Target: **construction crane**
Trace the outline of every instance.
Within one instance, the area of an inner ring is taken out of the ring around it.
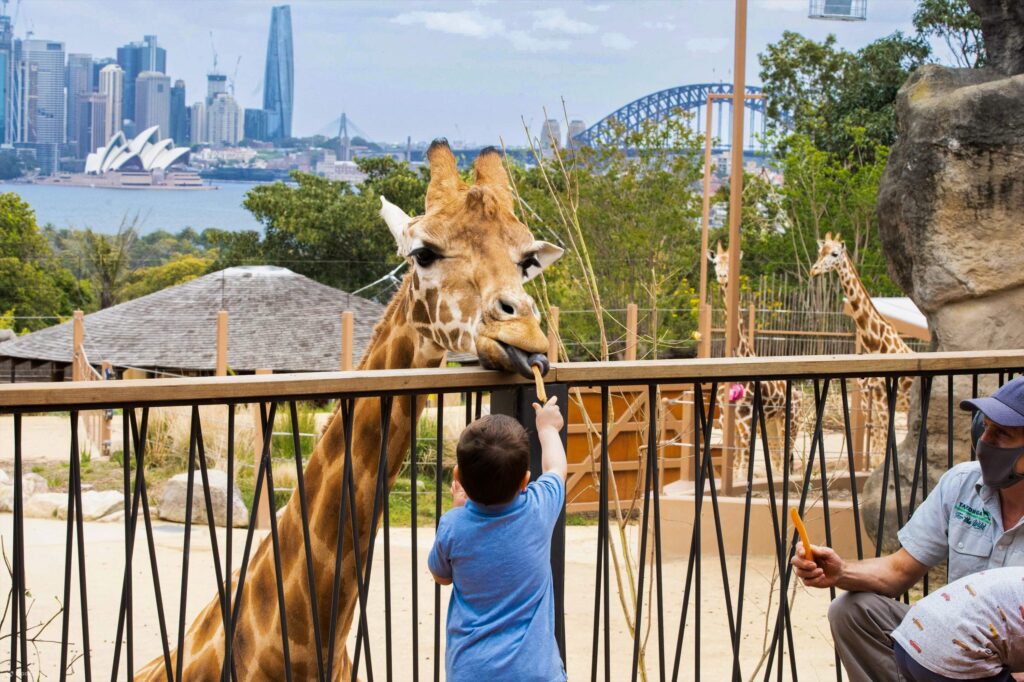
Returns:
[[[243,56],[239,55],[236,61],[233,73],[228,82],[229,88],[233,98],[235,94],[235,83],[240,63]]]
[[[213,68],[212,72],[217,73],[218,57],[214,42],[213,33],[211,29],[209,32],[211,48],[212,53],[213,57]]]

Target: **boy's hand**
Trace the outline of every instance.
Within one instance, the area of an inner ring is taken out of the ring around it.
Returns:
[[[452,504],[452,508],[464,506],[468,498],[467,494],[461,484],[457,479],[453,479],[451,487],[451,492],[453,500]]]
[[[547,403],[542,407],[537,403],[532,403],[536,413],[535,423],[538,432],[547,429],[552,429],[557,432],[560,432],[564,425],[564,420],[557,405],[557,396],[549,399]]]

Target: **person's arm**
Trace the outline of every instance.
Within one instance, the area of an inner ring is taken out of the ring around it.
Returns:
[[[798,542],[792,564],[798,577],[809,587],[826,588],[833,587],[856,592],[872,592],[892,597],[900,595],[921,579],[929,568],[917,560],[903,548],[887,556],[846,562],[832,548],[812,545],[814,561],[806,560],[803,544]]]
[[[565,482],[567,474],[567,467],[566,454],[561,439],[560,432],[564,425],[564,420],[558,408],[557,396],[552,398],[542,407],[535,402],[533,406],[536,412],[536,427],[542,453],[542,465],[543,473],[555,473]]]

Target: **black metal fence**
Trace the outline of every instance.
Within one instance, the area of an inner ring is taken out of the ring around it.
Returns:
[[[486,408],[531,417],[532,387],[513,377],[477,370],[410,370],[212,379],[21,385],[0,389],[0,413],[10,415],[14,513],[0,516],[5,562],[0,660],[12,679],[131,679],[142,664],[157,656],[151,679],[250,679],[278,664],[281,679],[442,679],[446,589],[429,582],[424,560],[432,534],[417,527],[418,504],[417,404],[427,395],[462,394],[467,423]],[[797,540],[785,510],[821,510],[824,544],[833,545],[838,504],[852,512],[856,556],[880,555],[884,544],[865,540],[865,525],[884,538],[908,519],[943,469],[974,454],[963,447],[969,427],[955,408],[960,399],[991,390],[1024,369],[1024,351],[977,353],[571,364],[553,367],[549,392],[572,399],[574,388],[599,387],[601,411],[594,434],[603,447],[591,471],[600,494],[599,513],[587,526],[556,529],[552,553],[558,608],[558,639],[571,679],[793,679],[819,677],[831,665],[844,677],[830,646],[825,612],[830,595],[799,590],[789,564]],[[646,410],[646,450],[637,454],[642,493],[623,504],[609,475],[610,399],[621,387],[639,387],[656,406],[663,390],[692,390],[694,473],[687,492],[662,494],[663,444],[657,439],[659,410]],[[147,437],[152,410],[167,405],[191,406],[186,509],[193,509],[193,480],[201,479],[206,524],[186,518],[183,528],[154,524],[146,473]],[[116,409],[122,424],[123,526],[85,523],[77,414],[84,409]],[[68,411],[71,437],[65,519],[45,521],[25,516],[25,415]],[[852,445],[847,379],[880,376],[887,389],[888,435],[884,461],[873,475],[881,492],[867,520]],[[734,498],[725,498],[717,452],[713,424],[719,385],[738,381],[750,382],[752,430],[745,470],[735,472]],[[336,432],[346,445],[336,478],[305,479],[295,401],[337,399]],[[238,405],[259,403],[263,445],[247,531],[232,531],[231,485],[236,475],[235,419]],[[297,526],[270,514],[269,535],[255,530],[261,495],[275,496],[270,442],[277,410],[288,410],[293,432]],[[785,434],[794,428],[793,396],[798,390],[814,400],[809,448],[798,457],[784,437],[782,466],[773,465],[767,425],[761,387],[767,381],[785,382]],[[226,528],[217,527],[200,406],[221,405],[228,423]],[[255,649],[241,634],[246,583],[260,543],[269,543],[274,581],[248,588],[268,604],[261,624],[276,637]],[[224,634],[214,675],[189,668],[190,623],[211,599],[211,628]],[[311,513],[325,495],[334,497],[337,535],[329,562],[311,538]],[[410,476],[411,525],[407,531],[391,526],[388,491],[400,469]],[[442,515],[444,412],[438,409],[433,488],[433,519]],[[899,442],[895,407],[900,377],[915,377],[906,441]],[[362,405],[374,404],[375,444],[352,451]],[[687,501],[688,524],[666,532],[664,505]],[[839,439],[844,452],[826,462],[826,441]],[[408,468],[395,467],[395,439],[402,440]],[[770,553],[754,556],[754,535],[766,535]],[[829,415],[830,396],[838,394],[841,414]],[[740,510],[738,520],[725,518],[727,503]],[[755,487],[755,464],[768,480]],[[412,433],[395,436],[399,422]],[[755,508],[767,522],[757,527]],[[166,575],[179,562],[181,575]]]

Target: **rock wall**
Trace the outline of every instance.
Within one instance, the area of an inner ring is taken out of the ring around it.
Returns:
[[[900,89],[896,103],[898,137],[881,182],[878,201],[879,230],[893,279],[928,317],[936,351],[1024,348],[1024,74],[1024,27],[1024,4],[1013,0],[968,0],[981,16],[989,66],[982,69],[955,69],[934,65],[919,68]],[[948,465],[946,378],[939,378],[933,390],[926,431],[930,487]],[[908,423],[910,434],[899,447],[904,506],[908,500],[922,419],[921,402],[916,387]],[[954,388],[953,461],[960,462],[969,457],[969,415],[959,412],[958,401],[972,394],[970,379],[957,379]],[[869,533],[877,534],[881,471],[868,480],[864,496],[864,515]],[[892,482],[883,545],[887,551],[895,549],[896,520]],[[996,377],[983,377],[978,388],[981,395],[995,389]]]

